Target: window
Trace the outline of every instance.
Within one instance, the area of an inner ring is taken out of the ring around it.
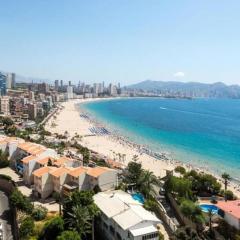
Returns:
[[[146,235],[142,236],[142,240],[146,240],[156,238],[160,235],[156,232],[157,233],[153,233]]]

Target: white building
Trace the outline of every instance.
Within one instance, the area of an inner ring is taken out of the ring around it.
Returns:
[[[7,96],[2,96],[0,99],[1,108],[1,112],[5,115],[10,115],[10,98]]]
[[[112,96],[116,96],[117,94],[117,87],[115,85],[111,84],[109,84],[109,94]]]
[[[6,88],[9,89],[13,88],[15,84],[15,73],[8,73],[7,75]]]
[[[217,206],[219,209],[218,214],[223,217],[226,222],[232,226],[233,226],[237,229],[240,230],[240,200],[236,200],[232,201],[226,201],[228,202],[223,201],[219,201],[217,205]]]
[[[73,99],[73,87],[71,86],[67,86],[67,99]]]
[[[118,191],[101,192],[95,195],[94,196],[94,201],[101,211],[101,220],[99,226],[104,233],[104,239],[109,240],[145,240],[149,239],[154,240],[159,240],[159,233],[157,227],[161,222],[154,214],[144,209],[141,203],[133,199],[131,195],[127,193],[120,190],[116,190]]]

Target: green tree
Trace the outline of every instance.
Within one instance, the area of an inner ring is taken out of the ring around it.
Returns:
[[[8,127],[13,125],[14,123],[12,119],[11,121],[11,119],[7,117],[3,117],[1,120],[3,124],[4,125]]]
[[[180,198],[192,199],[192,183],[189,179],[183,178],[179,178],[174,176],[170,176],[165,183],[165,188],[167,192],[170,192],[174,194],[178,194],[176,195]]]
[[[95,204],[93,198],[94,192],[92,191],[75,191],[68,197],[64,200],[63,207],[63,217],[67,228],[71,227],[69,228],[75,229],[82,235],[90,233],[90,232],[94,235],[94,218],[99,214],[99,210],[97,206]],[[91,228],[89,232],[89,226],[92,226],[92,231]],[[81,215],[85,217],[84,218],[79,215],[83,214]]]
[[[8,154],[7,153],[3,153],[1,149],[0,150],[0,168],[4,168],[8,166],[9,166]]]
[[[204,219],[203,214],[202,216],[202,212],[200,208],[200,207],[193,202],[189,200],[183,200],[180,206],[180,209],[184,216],[188,218],[192,221],[196,223],[203,223]]]
[[[181,166],[177,166],[174,170],[174,171],[179,173],[183,175],[186,173],[186,169],[185,168]]]
[[[22,210],[29,214],[31,214],[33,209],[33,205],[28,198],[23,195],[18,189],[15,189],[10,196],[10,201],[11,205],[12,205],[17,208],[17,209]]]
[[[60,217],[55,217],[46,223],[45,224],[41,233],[40,232],[39,240],[51,240],[56,239],[56,237],[62,233],[64,229],[64,222],[62,218]]]
[[[69,214],[69,216],[66,220],[67,225],[68,223],[69,228],[78,232],[80,236],[84,236],[85,237],[89,234],[90,234],[92,230],[92,226],[91,217],[87,208],[87,207],[78,206],[74,206],[72,210]]]
[[[136,185],[137,189],[138,188],[138,184],[142,173],[142,164],[135,161],[130,161],[132,162],[129,162],[127,167],[126,172],[125,180],[127,184],[132,184]]]
[[[34,228],[34,222],[32,218],[30,217],[26,217],[22,222],[20,226],[19,231],[20,239],[25,239],[29,237],[33,232]]]
[[[227,200],[234,200],[236,198],[231,190],[226,190],[224,193],[226,201]]]
[[[143,170],[141,174],[137,184],[139,187],[140,192],[147,198],[149,198],[151,194],[152,195],[156,194],[156,192],[154,188],[154,185],[157,185],[159,182],[156,176],[151,171],[147,170]]]
[[[209,209],[208,211],[209,225],[210,232],[212,232],[212,219],[214,215],[214,213],[212,209]]]
[[[222,174],[222,177],[224,181],[225,193],[225,201],[227,201],[227,198],[226,193],[229,180],[231,179],[229,174],[225,172],[225,173]]]
[[[32,217],[35,219],[33,220],[39,221],[45,219],[48,211],[47,208],[43,207],[45,206],[37,205],[39,206],[35,206],[32,212]]]
[[[149,211],[154,212],[158,209],[158,203],[154,200],[147,199],[144,203],[144,208]]]
[[[74,231],[66,231],[62,232],[60,236],[57,237],[57,240],[81,240],[80,236],[79,236],[78,232]]]

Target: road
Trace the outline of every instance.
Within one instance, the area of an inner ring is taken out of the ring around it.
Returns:
[[[8,198],[5,194],[4,192],[0,191],[0,221],[2,222],[3,226],[3,240],[13,240],[13,238],[11,228],[11,215]]]

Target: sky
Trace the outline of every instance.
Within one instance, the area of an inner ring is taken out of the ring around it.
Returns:
[[[230,84],[240,84],[240,0],[115,0],[42,0],[38,1],[28,0],[0,0],[0,69],[5,71],[14,72],[21,75],[48,79],[52,80],[61,79],[74,82],[83,81],[90,83],[97,82],[120,82],[123,86],[145,80],[182,81],[186,82],[193,81],[208,83],[221,81]]]

